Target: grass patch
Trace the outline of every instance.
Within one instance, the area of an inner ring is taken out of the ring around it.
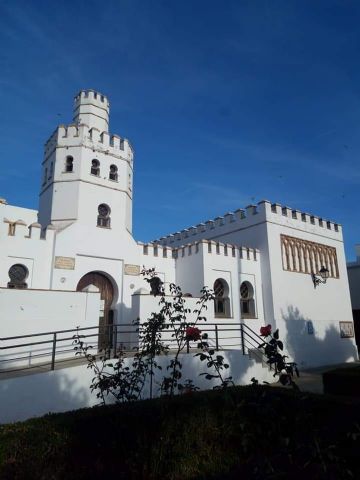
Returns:
[[[19,423],[0,426],[0,479],[94,479],[110,475],[117,479],[224,479],[237,478],[242,475],[252,479],[295,479],[306,476],[312,479],[341,479],[360,478],[358,455],[360,444],[360,426],[359,405],[343,402],[328,397],[297,393],[283,389],[250,386],[229,388],[224,391],[199,392],[168,399],[149,400],[128,404],[99,407],[52,415]]]

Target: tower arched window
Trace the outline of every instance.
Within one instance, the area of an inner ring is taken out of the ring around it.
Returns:
[[[94,175],[99,176],[100,174],[100,162],[98,160],[94,159],[92,160],[91,169],[91,174]]]
[[[215,317],[230,317],[230,308],[229,289],[228,285],[226,281],[222,279],[217,279],[214,284],[213,288],[215,297],[214,302]]]
[[[255,308],[254,295],[254,289],[250,282],[244,281],[240,287],[240,296],[241,310],[242,318],[256,318]]]
[[[66,173],[70,173],[73,172],[73,157],[71,156],[67,156],[66,158],[65,167],[65,171]]]
[[[109,178],[109,179],[114,181],[118,181],[118,169],[116,165],[110,165]]]
[[[111,211],[109,206],[105,204],[99,204],[98,209],[97,226],[105,228],[110,228],[111,224],[111,220],[110,215]]]
[[[48,172],[48,168],[46,167],[44,170],[43,185],[45,185],[47,181]]]

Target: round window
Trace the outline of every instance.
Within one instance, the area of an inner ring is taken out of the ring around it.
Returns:
[[[29,273],[27,267],[21,264],[15,264],[10,267],[8,274],[10,279],[10,282],[16,285],[19,285],[24,283]]]

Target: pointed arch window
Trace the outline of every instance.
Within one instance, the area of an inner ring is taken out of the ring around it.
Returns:
[[[99,160],[95,159],[92,160],[91,169],[91,174],[96,176],[100,176],[100,164]]]
[[[98,209],[97,226],[105,228],[110,228],[111,224],[111,220],[110,215],[111,211],[109,206],[105,204],[99,204]]]
[[[65,166],[65,171],[66,173],[70,173],[73,172],[73,158],[72,156],[68,156],[66,157]]]
[[[114,181],[118,181],[118,167],[115,165],[110,165],[109,178],[109,179]]]
[[[229,293],[229,289],[228,285],[226,281],[222,279],[217,279],[214,284],[213,288],[215,297],[214,302],[215,317],[230,317],[230,306]]]

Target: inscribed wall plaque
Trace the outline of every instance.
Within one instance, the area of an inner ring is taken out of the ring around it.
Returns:
[[[349,321],[341,321],[339,322],[340,330],[340,334],[341,338],[350,338],[354,337],[354,327],[353,322]]]
[[[124,271],[125,275],[129,275],[138,276],[140,273],[140,267],[139,265],[125,264],[125,266]]]
[[[69,257],[56,256],[55,259],[55,268],[58,269],[74,270],[75,268],[75,258]]]

